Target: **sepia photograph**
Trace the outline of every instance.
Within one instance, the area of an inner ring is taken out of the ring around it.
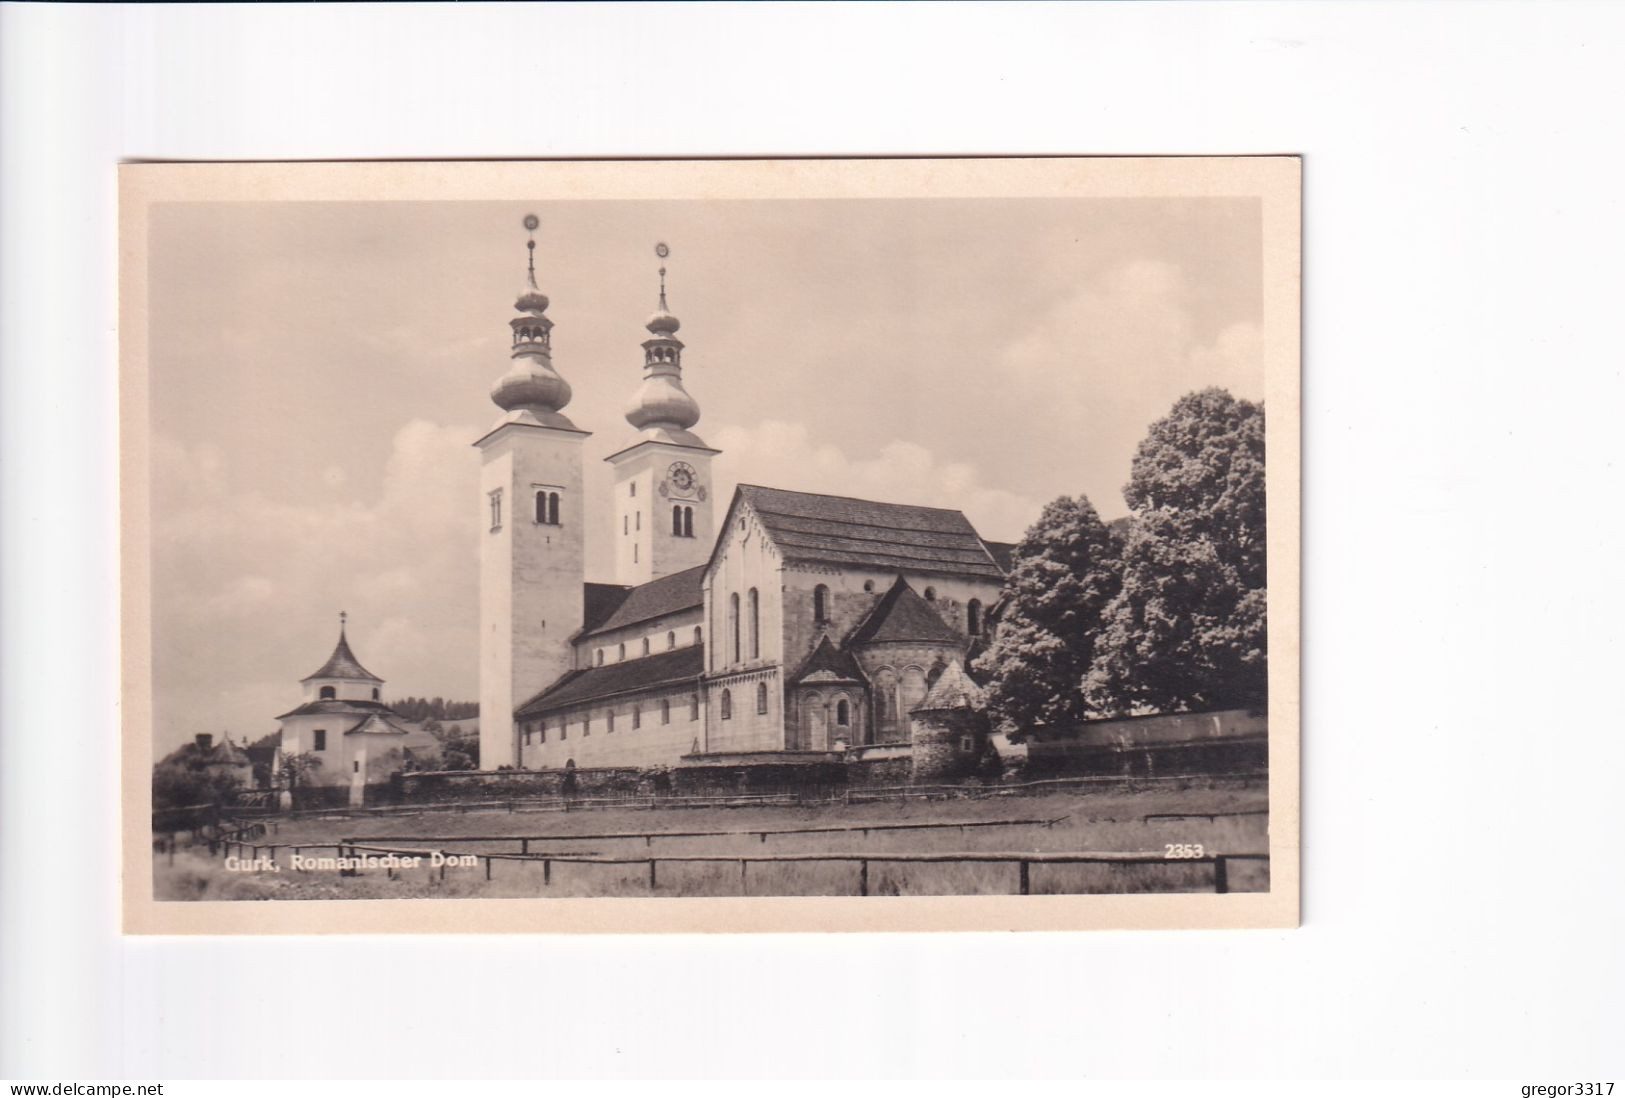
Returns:
[[[911,929],[1296,924],[1298,161],[1258,159],[125,166],[123,199],[126,921],[139,931]]]

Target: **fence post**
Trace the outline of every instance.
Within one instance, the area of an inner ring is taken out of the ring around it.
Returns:
[[[544,887],[549,886],[551,875],[551,859],[544,859],[543,863],[544,875]]]
[[[656,870],[656,860],[651,858],[649,861],[649,886],[651,893],[655,890],[657,885]]]
[[[1224,894],[1229,891],[1227,859],[1223,856],[1214,856],[1214,890],[1216,894]]]
[[[528,854],[528,838],[521,838],[521,854]]]
[[[740,881],[741,895],[748,895],[748,883],[747,874],[748,862],[744,859],[740,859]]]
[[[492,867],[494,859],[488,856],[486,857],[485,876],[487,880],[491,880],[492,876]]]
[[[868,896],[869,892],[868,888],[869,868],[869,864],[867,860],[860,860],[859,893],[860,896]]]
[[[1022,895],[1030,895],[1030,862],[1023,860],[1019,862],[1019,893]]]

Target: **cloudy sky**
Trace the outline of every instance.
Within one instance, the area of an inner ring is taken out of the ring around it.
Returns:
[[[588,498],[609,483],[601,458],[631,441],[621,411],[641,377],[643,323],[657,300],[655,241],[669,243],[669,306],[682,320],[685,384],[703,408],[696,432],[718,449],[718,494],[725,500],[735,481],[960,508],[987,538],[1015,541],[1049,498],[1083,492],[1107,518],[1126,512],[1121,495],[1135,444],[1179,394],[1210,384],[1262,397],[1259,203],[1255,200],[1117,198],[676,202],[177,203],[154,206],[150,237],[155,749],[161,753],[199,731],[254,738],[275,729],[274,716],[298,703],[298,682],[330,653],[341,607],[362,663],[387,680],[385,696],[477,697],[477,452],[470,446],[498,416],[487,389],[508,366],[509,316],[525,270],[523,214],[539,214],[537,273],[554,321],[554,363],[576,392],[566,414],[587,431]],[[588,535],[589,579],[609,579],[607,508]]]

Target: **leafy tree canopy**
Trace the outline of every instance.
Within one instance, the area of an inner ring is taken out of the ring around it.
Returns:
[[[1165,417],[1154,424],[1137,450],[1125,496],[1135,514],[1123,550],[1122,587],[1103,616],[1104,626],[1083,688],[1089,708],[1103,712],[1158,712],[1262,706],[1267,697],[1264,411],[1262,405],[1236,399],[1222,389],[1208,389],[1182,397]]]
[[[987,681],[989,709],[1016,739],[1032,724],[1072,724],[1089,714],[1080,685],[1091,664],[1102,615],[1120,590],[1119,541],[1085,497],[1051,501],[1016,549],[995,640],[972,666]]]

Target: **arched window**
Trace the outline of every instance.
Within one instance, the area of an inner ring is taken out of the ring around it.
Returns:
[[[320,688],[319,695],[319,699],[336,699],[336,688],[332,686],[325,686]]]
[[[629,482],[629,495],[635,498],[637,486],[636,482]]]
[[[670,704],[669,699],[661,699],[660,708],[661,724],[665,725],[670,723]]]
[[[600,648],[595,651],[595,665],[602,666],[604,661],[604,650]]]
[[[641,705],[635,702],[632,708],[632,727],[635,731],[641,727]]]
[[[740,608],[740,595],[736,592],[730,595],[729,610],[729,633],[732,657],[732,662],[737,663],[742,660]]]
[[[650,654],[650,639],[646,637],[642,639],[641,646],[641,654],[645,656]]]
[[[560,498],[558,492],[549,493],[548,502],[548,514],[547,523],[553,525],[560,525]]]
[[[873,718],[878,740],[884,742],[896,738],[897,728],[896,690],[897,681],[895,673],[889,668],[882,668],[873,676]]]
[[[380,700],[380,690],[376,687],[372,689],[371,696],[374,701]]]
[[[982,607],[980,601],[973,598],[967,603],[967,631],[969,635],[976,636],[980,634],[982,625]]]
[[[675,648],[675,631],[669,631],[667,635],[667,650],[671,650]]]
[[[875,588],[875,582],[872,580],[866,580],[863,585],[863,590],[867,593],[872,593]]]
[[[548,520],[548,492],[538,490],[535,494],[535,522],[539,524],[546,524]]]
[[[721,694],[720,703],[720,715],[721,719],[726,720],[731,719],[731,693],[729,689],[724,688]]]
[[[538,721],[536,726],[538,738],[538,743],[546,743],[547,739],[547,721],[544,719]]]
[[[765,714],[768,710],[768,692],[766,683],[762,682],[757,684],[757,714]]]
[[[693,511],[692,507],[684,507],[682,516],[684,537],[693,537]]]
[[[850,726],[850,705],[847,699],[843,698],[838,701],[836,709],[836,722],[838,726]]]
[[[813,610],[815,623],[822,624],[828,622],[829,589],[824,584],[820,584],[815,587],[813,594]]]
[[[760,659],[760,614],[759,595],[756,588],[751,588],[748,597],[749,601],[750,655],[752,659]]]
[[[695,626],[693,632],[693,642],[697,645],[701,644],[703,640],[703,627],[699,626]]]
[[[672,509],[672,536],[682,536],[683,527],[682,522],[682,508],[675,504]]]
[[[615,713],[613,709],[606,710],[606,732],[613,733],[615,729]]]
[[[936,593],[934,587],[928,585],[924,590],[923,594],[925,599],[928,601],[934,601],[936,597]]]
[[[700,705],[699,694],[690,694],[690,721],[699,720],[700,710]]]
[[[618,661],[624,661],[626,657],[626,647],[624,641],[618,644]]]

